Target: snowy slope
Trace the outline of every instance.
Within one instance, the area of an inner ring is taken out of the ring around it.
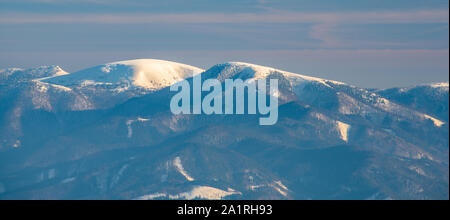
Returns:
[[[449,118],[449,111],[448,107],[449,103],[449,82],[443,82],[441,83],[436,83],[416,86],[405,88],[395,88],[377,91],[376,93],[402,105],[412,108],[432,116],[448,122]]]
[[[353,86],[340,82],[302,75],[272,68],[253,64],[238,62],[228,62],[230,63],[220,64],[213,67],[202,74],[204,78],[216,78],[223,82],[226,79],[259,80],[257,79],[278,79],[279,88],[280,92],[279,97],[282,102],[288,102],[294,100],[298,100],[322,107],[326,107],[330,110],[335,110],[345,114],[365,114],[378,111],[395,112],[400,112],[405,109],[374,93],[364,89],[357,88]],[[408,111],[407,114],[412,113]],[[417,117],[423,117],[422,115]]]
[[[321,84],[329,87],[329,83],[345,85],[345,83],[313,77],[285,71],[269,67],[247,63],[241,62],[227,62],[229,63],[219,64],[214,66],[208,70],[203,74],[207,78],[216,78],[222,81],[226,79],[236,79],[238,78],[244,80],[272,79],[279,79],[280,86],[284,89],[292,89],[304,83],[312,83]]]
[[[202,69],[182,64],[167,61],[143,59],[139,60],[121,61],[102,65],[78,72],[70,74],[58,66],[44,66],[29,69],[13,68],[0,70],[0,116],[0,128],[8,132],[1,132],[0,137],[7,146],[14,146],[21,140],[19,136],[23,133],[23,126],[20,125],[23,115],[30,111],[39,110],[50,112],[83,111],[89,110],[106,109],[122,103],[132,98],[142,96],[204,71]]]
[[[326,122],[337,127],[340,139],[346,142],[350,141],[348,131],[352,124],[344,118],[354,117],[358,117],[371,123],[378,126],[383,124],[385,120],[389,119],[399,123],[404,122],[415,121],[422,124],[431,124],[437,127],[442,127],[447,123],[433,114],[406,107],[401,104],[391,100],[378,93],[336,81],[323,79],[285,71],[269,67],[240,62],[230,62],[217,65],[211,68],[201,75],[205,78],[216,78],[223,82],[226,79],[258,80],[259,79],[278,79],[279,89],[278,97],[280,100],[280,105],[294,101],[299,101],[307,104],[312,107],[325,109],[327,117]],[[447,84],[441,83],[427,86],[448,95],[448,88],[445,90]],[[432,96],[437,96],[434,92]],[[427,105],[422,102],[421,105]]]
[[[7,80],[9,76],[17,72],[22,71],[22,69],[18,68],[7,68],[9,69],[4,69],[0,70],[0,82],[3,81]]]
[[[53,77],[58,76],[67,75],[68,73],[61,68],[62,67],[52,65],[54,66],[43,66],[36,68],[27,69],[15,68],[11,68],[3,70],[0,70],[0,83],[7,81],[14,81],[15,83],[30,80],[41,78]]]
[[[152,91],[160,89],[171,85],[181,80],[191,77],[204,71],[202,69],[187,65],[168,61],[148,59],[141,59],[139,60],[134,60],[115,62],[98,66],[63,76],[55,77],[43,80],[43,82],[59,85],[71,88],[78,87],[94,87],[98,86],[103,87],[113,88],[115,92],[121,92],[130,89],[137,88]]]
[[[45,66],[26,70],[15,68],[0,71],[0,84],[5,84],[4,89],[12,88],[19,89],[22,95],[21,102],[32,102],[33,109],[43,109],[49,111],[61,111],[74,110],[79,111],[109,108],[135,97],[139,97],[166,87],[183,79],[191,77],[195,74],[202,73],[202,69],[187,65],[168,61],[145,59],[124,61],[105,64],[70,74],[63,70],[58,66]]]
[[[449,82],[441,82],[439,83],[435,83],[427,85],[431,87],[433,88],[436,88],[441,89],[448,92],[449,90]]]

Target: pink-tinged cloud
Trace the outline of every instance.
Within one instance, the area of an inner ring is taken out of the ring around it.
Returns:
[[[0,15],[0,24],[42,23],[86,23],[109,24],[145,24],[149,23],[170,24],[194,24],[229,23],[233,24],[256,23],[295,23],[314,24],[308,34],[311,38],[322,42],[321,47],[326,48],[337,47],[341,46],[345,43],[336,38],[332,31],[340,25],[345,24],[400,24],[449,23],[449,10],[434,10],[398,11],[349,12],[325,12],[307,13],[283,11],[268,11],[264,13],[238,13],[234,14],[214,13],[166,14],[106,14],[102,15],[96,14],[4,14]]]
[[[280,11],[261,13],[237,13],[233,14],[217,13],[209,13],[167,14],[105,14],[101,15],[97,14],[35,14],[5,13],[0,16],[0,23],[6,24],[23,23],[111,23],[115,24],[128,23],[201,23],[316,23],[339,24],[391,24],[414,23],[418,24],[425,23],[449,23],[449,10],[419,10],[417,11],[385,11],[363,12],[349,12],[345,13],[331,12],[304,13],[298,12]]]

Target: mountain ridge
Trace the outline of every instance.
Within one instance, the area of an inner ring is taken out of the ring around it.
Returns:
[[[0,184],[0,198],[91,199],[260,199],[448,199],[448,133],[448,120],[437,115],[448,110],[448,104],[441,103],[441,108],[430,108],[448,96],[444,89],[437,94],[433,89],[417,90],[407,95],[414,98],[412,104],[396,97],[397,91],[369,90],[339,82],[287,73],[273,68],[244,63],[231,62],[214,66],[202,73],[204,79],[280,79],[280,91],[279,122],[273,126],[258,126],[258,115],[173,115],[168,105],[173,94],[167,87],[150,92],[138,93],[120,98],[111,95],[109,88],[88,86],[89,90],[78,89],[78,85],[58,88],[39,80],[18,83],[18,87],[0,86]],[[113,97],[112,103],[99,104]],[[69,107],[75,103],[82,104],[79,108]],[[70,101],[78,96],[81,100]]]

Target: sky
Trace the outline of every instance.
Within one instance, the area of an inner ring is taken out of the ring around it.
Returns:
[[[67,71],[73,72],[94,66],[115,61],[143,58],[163,59],[188,64],[207,69],[213,65],[230,61],[239,61],[269,66],[292,72],[346,82],[357,86],[371,88],[383,88],[449,81],[449,0],[226,0],[81,0],[0,0],[0,69],[15,67],[30,68],[45,65],[58,65]]]

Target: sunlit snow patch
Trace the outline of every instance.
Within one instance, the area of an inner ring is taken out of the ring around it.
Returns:
[[[173,165],[177,170],[178,172],[184,176],[187,180],[191,182],[195,180],[195,179],[190,176],[184,169],[183,165],[182,165],[180,157],[176,157],[173,161]]]
[[[235,195],[241,195],[243,194],[230,188],[226,191],[212,187],[206,186],[196,186],[198,187],[194,187],[191,191],[178,194],[174,195],[172,195],[164,193],[156,193],[143,196],[137,198],[136,200],[145,200],[164,199],[168,199],[177,200],[182,199],[189,200],[198,199],[215,200],[219,200],[223,199],[228,196]]]
[[[268,187],[273,189],[283,196],[285,197],[289,197],[288,196],[289,189],[280,181],[274,181],[274,182],[269,184],[251,185],[249,187],[250,190],[253,191],[259,190],[261,188]]]
[[[436,127],[441,127],[446,123],[444,122],[439,120],[431,116],[424,114],[424,117],[427,119],[431,120],[434,124]]]
[[[288,196],[288,193],[289,189],[284,185],[283,185],[281,181],[275,181],[271,186],[283,196],[286,197]]]
[[[443,82],[439,83],[436,83],[429,85],[433,88],[442,88],[448,90],[449,88],[449,82]]]
[[[74,177],[70,177],[72,178],[67,178],[60,182],[63,184],[71,183],[72,182],[76,180],[76,178]]]
[[[345,140],[343,141],[348,142],[348,133],[351,127],[351,126],[345,123],[339,121],[335,122],[337,123],[337,128],[340,134],[342,140]]]

